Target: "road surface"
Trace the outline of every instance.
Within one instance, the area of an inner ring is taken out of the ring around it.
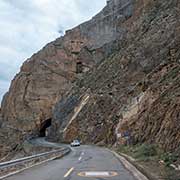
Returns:
[[[106,149],[98,147],[92,146],[81,146],[79,147],[73,148],[70,154],[60,159],[48,162],[44,164],[31,168],[13,176],[4,179],[6,180],[85,180],[83,179],[96,180],[137,180],[133,176],[112,153]]]
[[[47,141],[46,138],[40,137],[42,138],[36,138],[29,140],[29,143],[33,144],[31,145],[46,147],[63,147],[61,146],[65,147],[69,147],[67,146],[69,145],[63,144],[52,142]]]

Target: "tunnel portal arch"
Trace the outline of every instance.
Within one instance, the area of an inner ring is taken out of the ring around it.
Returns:
[[[46,120],[42,122],[42,123],[40,127],[39,133],[39,137],[46,137],[47,135],[47,129],[51,126],[52,122],[52,119],[50,118]]]

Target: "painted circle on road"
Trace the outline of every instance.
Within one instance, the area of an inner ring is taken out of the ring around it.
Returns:
[[[112,172],[104,171],[88,171],[86,172],[82,172],[78,173],[78,176],[85,177],[90,177],[90,178],[94,177],[98,178],[113,177],[119,175],[117,174],[119,173],[115,172],[110,171]]]

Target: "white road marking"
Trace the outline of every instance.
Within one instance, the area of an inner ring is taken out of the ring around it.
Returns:
[[[68,177],[72,172],[74,169],[74,167],[73,167],[70,169],[69,170],[64,176],[64,178]]]
[[[126,158],[116,153],[117,152],[109,151],[111,152],[118,158],[119,158],[122,163],[126,168],[127,169],[139,180],[148,180],[148,178],[143,174],[134,166],[128,161],[127,162]]]
[[[118,176],[118,173],[116,172],[100,171],[90,171],[88,172],[82,172],[78,173],[78,176],[85,177],[100,177],[98,178],[102,177],[100,178],[105,177],[103,178],[108,177]]]
[[[102,176],[107,176],[108,177],[109,176],[109,172],[85,172],[85,176],[93,177]]]
[[[84,152],[81,152],[81,154],[78,160],[81,161],[82,159],[83,154],[84,156]]]

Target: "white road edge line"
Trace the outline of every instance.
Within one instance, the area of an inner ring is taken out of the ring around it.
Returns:
[[[68,177],[72,172],[74,169],[74,167],[72,167],[72,168],[68,170],[68,171],[64,176],[64,178]]]
[[[81,161],[82,157],[79,157],[79,161]]]
[[[123,164],[134,176],[135,177],[139,180],[150,180],[143,174],[134,166],[128,161],[123,157],[121,156],[117,153],[113,151],[109,150],[111,152],[118,158],[120,159],[120,160]]]

